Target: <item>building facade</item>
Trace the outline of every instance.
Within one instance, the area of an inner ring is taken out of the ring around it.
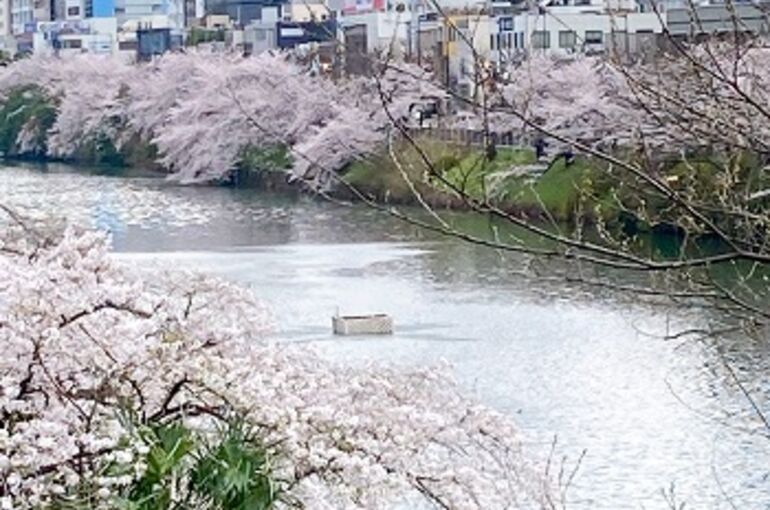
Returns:
[[[511,52],[527,55],[536,54],[544,54],[565,56],[577,53],[590,54],[604,54],[611,52],[619,56],[633,56],[656,44],[656,38],[663,33],[663,26],[657,14],[653,12],[561,12],[556,7],[542,12],[528,12],[513,17],[512,44]]]
[[[11,33],[14,35],[20,35],[26,33],[30,33],[34,31],[34,24],[35,20],[34,11],[34,5],[33,0],[10,0],[10,5]]]
[[[283,0],[206,0],[206,14],[227,15],[239,26],[245,26],[253,21],[262,19],[262,9],[281,6],[287,3]]]

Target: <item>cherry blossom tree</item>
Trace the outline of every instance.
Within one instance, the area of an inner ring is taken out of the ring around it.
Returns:
[[[401,502],[417,509],[422,502],[442,508],[539,508],[554,503],[543,473],[521,453],[521,436],[507,419],[464,398],[442,369],[406,372],[386,367],[346,368],[324,361],[305,349],[267,342],[265,335],[271,328],[270,312],[248,291],[218,280],[194,274],[137,270],[111,260],[104,234],[68,227],[61,231],[23,221],[5,229],[0,240],[0,340],[5,353],[0,362],[0,498],[4,507],[35,508],[67,500],[87,482],[98,492],[98,507],[112,507],[144,473],[147,448],[123,417],[132,415],[139,426],[176,420],[203,435],[211,435],[225,417],[237,413],[258,433],[272,460],[280,508],[386,508]]]

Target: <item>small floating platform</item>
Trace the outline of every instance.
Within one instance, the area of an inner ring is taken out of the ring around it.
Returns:
[[[388,335],[393,333],[393,319],[389,316],[385,314],[372,314],[374,315],[350,316],[341,316],[337,315],[332,317],[332,321],[333,333],[337,335]]]

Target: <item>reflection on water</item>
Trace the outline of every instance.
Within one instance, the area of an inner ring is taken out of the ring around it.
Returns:
[[[7,204],[27,206],[112,230],[118,257],[138,266],[167,265],[196,268],[246,284],[273,306],[279,326],[276,339],[303,343],[342,363],[386,362],[412,366],[449,360],[458,380],[468,393],[514,417],[524,432],[530,453],[545,456],[555,435],[558,439],[558,452],[575,459],[583,448],[588,450],[572,492],[570,509],[668,508],[660,492],[672,484],[679,501],[687,501],[687,508],[770,509],[770,439],[764,437],[745,400],[726,372],[714,344],[661,340],[661,334],[706,321],[706,316],[667,315],[659,309],[620,302],[597,291],[587,295],[556,281],[546,282],[521,276],[527,260],[434,237],[367,209],[267,196],[244,190],[175,187],[157,179],[102,177],[52,169],[49,173],[9,167],[0,173],[0,195]],[[770,408],[770,359],[767,342],[753,343],[735,337],[719,344],[760,405]],[[397,331],[393,337],[358,339],[332,337],[329,318],[336,308],[349,313],[383,311],[395,316]]]

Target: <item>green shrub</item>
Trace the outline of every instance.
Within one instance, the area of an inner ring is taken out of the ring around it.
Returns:
[[[117,166],[124,166],[125,160],[122,152],[115,147],[114,143],[110,137],[103,133],[100,133],[95,136],[83,142],[78,148],[74,156],[75,160],[85,164]]]
[[[56,110],[53,101],[37,86],[25,86],[12,91],[0,107],[0,150],[5,155],[14,156],[19,154],[17,143],[18,137],[24,127],[31,123],[35,132],[35,142],[36,150],[31,155],[35,156],[44,155],[46,151],[46,144],[47,132],[53,125],[56,119]]]
[[[285,170],[291,168],[292,162],[288,148],[284,145],[279,144],[262,147],[250,145],[242,149],[240,156],[240,166],[243,170],[253,172],[272,171]]]
[[[124,448],[137,444],[144,445],[144,453],[127,465],[118,463],[114,460],[105,460],[101,478],[116,478],[127,475],[135,478],[129,486],[114,486],[107,500],[99,492],[101,488],[97,480],[85,480],[73,490],[48,506],[46,510],[83,510],[104,507],[104,503],[109,502],[109,507],[124,510],[173,510],[177,509],[236,510],[267,510],[272,509],[280,494],[273,476],[270,456],[257,435],[239,417],[221,424],[211,433],[204,434],[191,430],[179,420],[140,425],[132,423],[133,417],[126,423],[130,432],[120,446]],[[146,467],[137,479],[135,469],[139,464]]]

